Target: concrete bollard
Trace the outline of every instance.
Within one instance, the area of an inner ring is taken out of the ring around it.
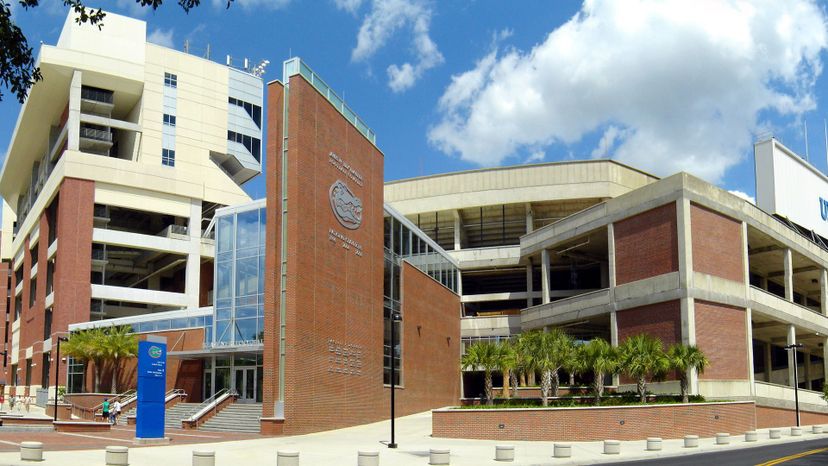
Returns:
[[[430,449],[429,456],[430,459],[429,462],[430,465],[450,465],[450,449]]]
[[[800,427],[791,427],[790,435],[793,437],[802,436],[802,428]]]
[[[620,454],[621,446],[620,441],[616,440],[605,440],[603,446],[603,453],[609,455]]]
[[[572,448],[570,444],[554,443],[554,458],[570,458],[572,454]]]
[[[359,450],[358,453],[358,466],[379,466],[379,451],[367,451]]]
[[[192,466],[215,466],[215,452],[206,450],[194,450],[192,457]]]
[[[730,442],[730,434],[728,433],[717,433],[716,436],[716,444],[719,445],[728,445]]]
[[[278,450],[277,453],[277,466],[299,466],[299,451]]]
[[[43,461],[43,446],[42,442],[30,441],[25,441],[20,444],[20,459],[24,461]]]
[[[648,437],[646,441],[646,451],[658,451],[662,450],[662,439],[654,437]]]
[[[749,431],[745,433],[745,442],[756,442],[758,439],[758,433],[755,431]]]
[[[119,466],[128,466],[128,447],[122,446],[107,446],[105,450],[105,461],[106,465]]]
[[[699,436],[697,435],[685,435],[684,440],[684,448],[695,448],[699,446]]]
[[[769,432],[769,438],[772,439],[780,439],[781,437],[781,429],[770,429]]]
[[[815,434],[822,434],[823,432],[823,426],[819,425],[816,425],[812,426],[812,433]]]
[[[515,457],[514,445],[496,445],[496,452],[495,461],[514,461]]]

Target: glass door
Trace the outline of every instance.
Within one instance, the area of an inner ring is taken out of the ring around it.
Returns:
[[[256,367],[248,367],[246,368],[235,368],[234,373],[234,388],[239,395],[238,402],[256,402]]]

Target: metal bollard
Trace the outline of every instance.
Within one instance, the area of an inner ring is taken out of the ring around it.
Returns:
[[[728,445],[730,442],[730,434],[728,433],[717,433],[716,436],[716,444],[719,445]]]
[[[697,435],[685,435],[684,440],[684,447],[687,448],[695,448],[699,446],[699,436]]]
[[[790,435],[793,437],[801,436],[802,434],[802,428],[800,427],[791,427]]]
[[[812,426],[812,433],[815,434],[822,434],[823,432],[823,426],[819,425],[816,425]]]
[[[192,466],[215,466],[215,451],[199,450],[194,450],[192,457]]]
[[[358,466],[379,466],[379,451],[367,451],[359,450],[358,453]]]
[[[495,461],[514,461],[515,457],[514,445],[496,445],[496,452]]]
[[[106,465],[119,466],[128,466],[128,447],[122,446],[106,446],[105,461]]]
[[[570,444],[564,444],[554,443],[554,458],[570,458],[572,454],[572,448]]]
[[[43,446],[42,442],[30,441],[25,441],[20,444],[20,459],[24,461],[43,461]]]
[[[745,433],[745,442],[756,442],[758,439],[758,433],[755,431],[749,431]]]
[[[662,439],[654,437],[648,437],[646,441],[646,451],[658,451],[662,450]]]
[[[781,429],[770,429],[769,432],[769,438],[772,439],[780,439],[781,437]]]
[[[286,451],[278,450],[277,453],[277,466],[299,466],[299,451]]]
[[[616,440],[605,440],[603,446],[603,454],[620,454],[621,447],[620,445],[620,441]]]
[[[429,465],[450,465],[450,449],[430,449],[429,456]]]

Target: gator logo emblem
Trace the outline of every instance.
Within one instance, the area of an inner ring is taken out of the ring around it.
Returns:
[[[156,359],[160,358],[163,352],[161,348],[157,346],[151,346],[148,350],[148,354],[151,358]]]
[[[333,213],[342,226],[348,229],[355,230],[361,226],[363,209],[361,200],[356,196],[344,182],[338,180],[330,186],[329,194],[331,206]]]

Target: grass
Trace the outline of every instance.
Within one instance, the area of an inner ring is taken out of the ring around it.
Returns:
[[[493,405],[470,405],[456,407],[460,409],[493,409],[516,408],[543,408],[540,399],[532,399],[514,398],[510,399],[496,398]],[[594,397],[589,395],[568,395],[549,400],[548,407],[552,408],[571,407],[587,407],[594,406]],[[598,406],[638,406],[642,405],[637,394],[632,392],[623,393],[603,396]],[[654,395],[647,393],[647,405],[676,404],[682,403],[681,395]],[[690,403],[702,403],[707,401],[701,395],[692,395],[688,397]]]

